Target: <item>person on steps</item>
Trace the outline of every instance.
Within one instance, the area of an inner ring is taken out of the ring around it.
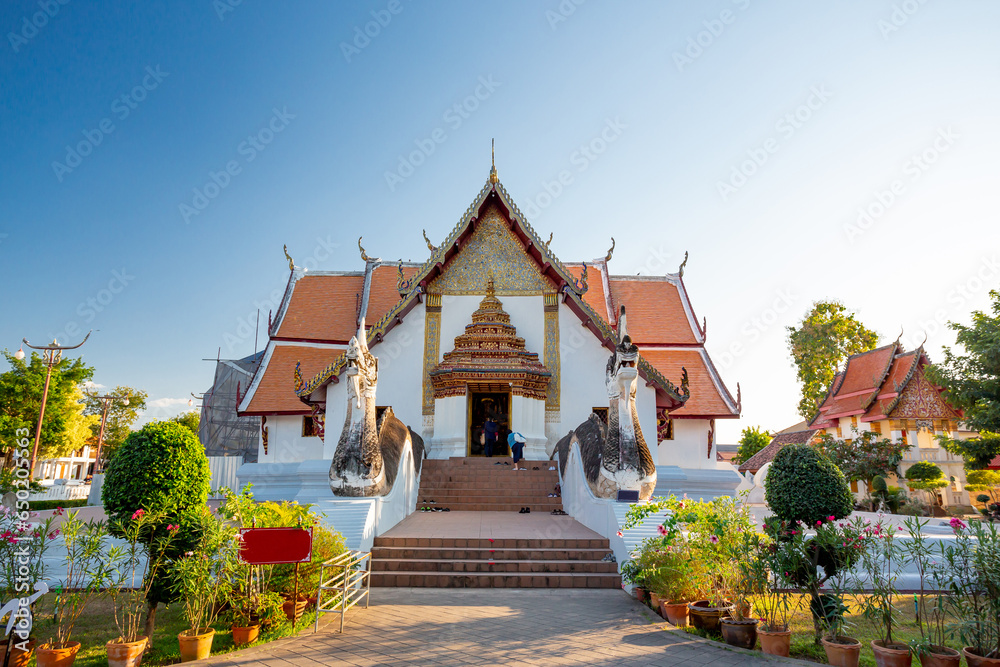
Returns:
[[[499,429],[499,425],[492,416],[488,417],[484,426],[484,433],[485,437],[484,446],[484,453],[486,457],[492,457],[493,455],[494,448],[497,442],[497,434]]]
[[[523,450],[526,440],[522,434],[515,432],[511,432],[508,436],[508,444],[511,450],[511,455],[513,459],[513,470],[527,470],[523,461]]]

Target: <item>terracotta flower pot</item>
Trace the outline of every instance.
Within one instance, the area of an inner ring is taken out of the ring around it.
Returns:
[[[655,592],[650,592],[650,605],[653,609],[658,611],[661,603],[663,601],[659,594]]]
[[[284,612],[288,620],[297,620],[302,617],[308,603],[307,599],[301,598],[295,602],[291,599],[286,599],[282,606]]]
[[[722,635],[727,644],[734,646],[752,650],[755,647],[757,638],[757,619],[747,619],[740,621],[725,618],[720,619]]]
[[[929,646],[930,653],[920,653],[919,658],[922,667],[959,667],[961,663],[961,654],[956,650],[941,646]]]
[[[673,603],[665,601],[661,603],[661,615],[670,623],[676,627],[686,627],[688,624],[689,611],[687,603],[681,602],[675,602]]]
[[[82,645],[78,642],[70,642],[63,644],[41,644],[36,650],[36,660],[38,667],[71,667],[75,660],[76,655]]]
[[[791,630],[777,631],[765,631],[758,628],[757,632],[760,642],[762,651],[766,654],[783,657],[789,657]]]
[[[37,643],[34,638],[29,638],[25,646],[26,651],[17,648],[18,644],[23,644],[19,639],[15,638],[11,651],[9,659],[9,667],[27,667],[29,661],[34,652]],[[7,647],[7,639],[0,642],[0,656],[6,655]]]
[[[106,648],[109,667],[139,667],[148,644],[148,638],[145,636],[140,636],[136,641],[130,642],[114,642],[110,641],[106,644]]]
[[[259,635],[260,627],[259,625],[252,625],[248,627],[241,627],[233,625],[231,629],[234,645],[239,646],[245,645],[256,641]]]
[[[185,662],[203,659],[209,657],[215,633],[215,630],[211,628],[200,628],[196,630],[186,630],[178,635],[181,657],[181,661]]]
[[[886,645],[883,640],[872,640],[870,644],[874,652],[877,667],[910,667],[912,660],[910,649],[906,644],[895,643]]]
[[[718,607],[712,606],[710,601],[706,600],[689,603],[689,617],[692,626],[706,631],[712,633],[719,633],[721,629],[720,621],[722,617],[730,615],[730,606]]]
[[[637,600],[641,602],[645,602],[647,595],[646,591],[643,587],[635,586],[634,589]]]
[[[969,667],[1000,667],[1000,658],[988,658],[980,656],[978,653],[975,653],[973,647],[965,647],[963,650],[967,663]]]
[[[849,637],[841,636],[837,636],[835,641],[831,641],[824,637],[821,640],[823,646],[826,653],[829,664],[838,667],[858,667],[860,659],[861,643],[857,640]]]

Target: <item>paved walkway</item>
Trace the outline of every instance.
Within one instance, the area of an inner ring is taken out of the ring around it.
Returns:
[[[761,654],[729,649],[724,645],[705,641],[679,631],[663,631],[665,623],[644,606],[618,590],[405,589],[373,588],[371,608],[349,611],[344,634],[333,631],[339,621],[295,637],[205,661],[224,667],[310,667],[314,665],[395,666],[509,665],[674,666],[734,667],[739,665],[804,664],[786,659],[767,659]]]

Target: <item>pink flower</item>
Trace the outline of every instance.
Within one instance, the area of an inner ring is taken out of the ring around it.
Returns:
[[[836,517],[833,515],[829,515],[827,518],[828,521],[832,522],[836,520]]]
[[[719,540],[718,536],[714,535],[709,536],[709,541],[713,544],[718,544]]]
[[[816,523],[817,526],[821,526],[822,525],[822,521],[821,520],[817,520]]]
[[[660,535],[662,536],[666,536],[668,532],[666,528],[663,525],[659,525],[657,528]]]
[[[949,523],[951,527],[955,530],[961,530],[967,528],[967,525],[957,517],[953,517]]]
[[[145,515],[145,511],[144,510],[140,508],[135,511],[132,516],[132,520],[135,520],[140,519]]]
[[[617,533],[618,537],[623,537],[623,531],[619,530]]]

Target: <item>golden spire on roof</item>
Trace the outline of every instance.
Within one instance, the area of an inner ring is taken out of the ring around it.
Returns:
[[[495,140],[491,140],[491,169],[489,178],[490,182],[494,184],[498,183],[498,177],[495,165]]]

